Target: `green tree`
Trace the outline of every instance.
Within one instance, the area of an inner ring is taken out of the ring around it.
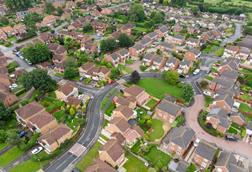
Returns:
[[[15,145],[19,144],[21,140],[20,139],[17,133],[17,130],[9,130],[8,133],[8,137],[6,141],[10,144]]]
[[[156,24],[162,23],[163,22],[165,18],[165,14],[163,12],[159,11],[153,11],[150,16],[151,20]]]
[[[74,116],[76,113],[76,111],[74,107],[71,107],[69,110],[69,114],[72,116]]]
[[[43,94],[47,93],[48,92],[54,91],[56,89],[57,85],[56,81],[53,80],[47,73],[47,71],[39,69],[34,69],[34,70],[28,73],[23,74],[19,79],[19,80],[25,88],[27,90],[31,89],[33,87],[38,90]]]
[[[182,96],[186,102],[190,102],[191,101],[194,94],[194,92],[192,86],[188,84],[184,84],[186,85],[183,85],[182,90]]]
[[[69,79],[70,80],[75,78],[79,76],[79,71],[77,67],[78,67],[76,61],[74,60],[68,60],[65,65],[64,76],[65,79]]]
[[[119,46],[122,47],[130,47],[134,44],[132,40],[127,34],[123,33],[122,32],[119,36],[118,41],[119,39]]]
[[[5,143],[6,140],[8,136],[7,135],[7,134],[5,130],[0,130],[0,143]]]
[[[130,82],[135,84],[138,83],[141,78],[140,75],[137,71],[133,71],[131,74],[130,78]]]
[[[46,3],[45,7],[45,11],[47,14],[51,14],[56,10],[54,6],[53,7],[52,3]]]
[[[182,7],[186,5],[186,0],[171,0],[169,4],[172,6],[177,7]]]
[[[84,33],[88,33],[93,31],[93,28],[91,24],[90,23],[86,23],[83,27],[83,31]]]
[[[33,3],[37,1],[35,0],[4,0],[5,5],[12,11],[16,11],[25,10],[30,7],[32,7]]]
[[[36,28],[36,23],[41,21],[43,20],[43,16],[42,16],[37,13],[30,13],[26,15],[24,19],[24,25],[25,23],[26,27],[31,28]]]
[[[64,10],[62,8],[58,7],[56,9],[56,14],[57,16],[61,16],[64,12]]]
[[[9,19],[7,17],[3,16],[1,16],[0,19],[0,26],[4,26],[9,24]]]
[[[64,47],[69,51],[70,50],[74,51],[80,48],[80,43],[78,42],[74,39],[70,37],[66,36],[65,38],[64,36]]]
[[[112,80],[119,78],[119,77],[121,74],[120,70],[117,68],[112,68],[111,72],[110,77]]]
[[[131,21],[140,22],[144,21],[145,17],[146,18],[144,10],[144,8],[141,4],[137,3],[133,4],[130,6],[129,14],[129,17]]]
[[[36,43],[33,45],[29,45],[21,50],[24,57],[25,58],[29,60],[32,64],[36,64],[39,63],[44,62],[51,59],[52,55],[51,51],[50,50],[46,44],[40,43]]]
[[[102,40],[100,43],[100,48],[102,52],[106,52],[115,50],[117,46],[116,40],[112,38],[107,38],[109,39]]]
[[[177,71],[170,70],[168,71],[163,72],[163,77],[165,81],[171,85],[176,85],[179,81],[179,75]]]
[[[0,122],[2,123],[6,122],[11,119],[12,119],[13,116],[12,116],[11,112],[8,108],[7,109],[1,101],[0,103]]]

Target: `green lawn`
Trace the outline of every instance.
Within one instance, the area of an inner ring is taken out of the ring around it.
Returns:
[[[0,167],[4,167],[10,163],[12,161],[20,157],[24,152],[19,149],[16,146],[12,148],[6,152],[2,155],[0,157]]]
[[[111,116],[113,111],[116,107],[113,103],[110,103],[110,104],[106,110],[105,109],[105,114],[109,116]]]
[[[150,108],[151,109],[152,109],[156,106],[158,102],[156,100],[152,99],[150,99],[146,104],[146,106]]]
[[[100,149],[101,145],[99,142],[96,142],[95,144],[84,157],[77,165],[76,167],[82,171],[85,171],[86,168],[91,165],[94,160],[99,156],[98,150]]]
[[[239,109],[241,112],[250,113],[252,113],[252,108],[247,105],[248,104],[241,103]]]
[[[126,158],[128,159],[126,163],[124,164],[124,168],[129,172],[146,172],[148,171],[147,167],[144,166],[144,163],[132,155],[130,154],[128,154]]]
[[[41,100],[41,104],[45,107],[48,112],[52,112],[58,109],[60,109],[60,107],[64,105],[64,102],[61,101],[57,99],[51,95],[49,95],[45,97]]]
[[[10,172],[33,172],[37,171],[43,167],[43,165],[45,165],[49,161],[37,162],[31,160],[27,160],[11,169],[10,168]]]
[[[0,150],[1,150],[7,146],[7,143],[0,143]]]
[[[163,167],[167,166],[169,163],[171,159],[172,158],[168,155],[159,150],[158,150],[156,146],[152,146],[149,151],[149,152],[144,155],[144,158],[153,165],[156,170],[158,171]]]
[[[176,86],[169,85],[168,83],[161,79],[153,78],[144,78],[139,81],[138,85],[143,88],[151,95],[160,99],[164,98],[166,94],[168,94],[177,98],[182,98],[182,88],[179,88]]]
[[[205,102],[205,107],[207,107],[213,102],[213,98],[210,96],[204,96]]]
[[[162,138],[162,137],[164,134],[163,126],[163,122],[157,119],[152,119],[151,132],[149,132],[151,133],[147,132],[146,137],[147,137],[146,139],[150,141],[154,141],[158,139]]]

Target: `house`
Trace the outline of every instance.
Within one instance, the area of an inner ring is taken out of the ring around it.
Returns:
[[[149,54],[145,54],[142,60],[143,60],[143,63],[144,65],[150,67],[148,66],[152,66],[154,58],[155,58],[154,55],[156,54],[152,53],[147,53]]]
[[[168,35],[166,38],[166,41],[174,44],[181,45],[185,42],[185,37],[181,35],[177,35],[173,36]]]
[[[183,59],[180,63],[178,71],[179,74],[188,74],[189,71],[193,64],[193,62],[186,59]]]
[[[246,127],[246,134],[250,136],[252,136],[252,121],[248,122],[248,123]]]
[[[183,28],[180,24],[179,24],[178,23],[174,25],[173,28],[173,32],[181,32]]]
[[[200,45],[200,41],[198,39],[192,38],[188,38],[190,39],[186,40],[186,44],[185,42],[186,46],[187,46],[191,48],[198,48]]]
[[[134,85],[129,87],[125,89],[124,90],[124,96],[127,97],[134,97],[136,99],[137,105],[141,106],[148,101],[150,96],[147,92],[146,93],[144,89],[138,86]]]
[[[42,135],[38,140],[38,143],[42,146],[43,146],[46,152],[50,154],[51,153],[57,149],[63,143],[67,140],[69,140],[72,136],[73,131],[68,127],[62,124],[60,125],[59,125],[55,128],[49,132],[46,132],[48,133]]]
[[[239,125],[240,126],[245,126],[246,124],[246,120],[244,116],[242,115],[244,114],[238,113],[231,113],[230,118],[232,121],[233,122]]]
[[[42,32],[41,34],[40,32],[39,39],[45,43],[50,43],[53,38],[53,34],[46,32]]]
[[[137,43],[143,44],[141,45],[146,48],[151,44],[152,44],[153,40],[148,36],[147,36],[143,38]],[[152,35],[151,34],[151,36],[152,36]],[[157,35],[156,34],[156,36],[157,36]]]
[[[80,76],[85,76],[88,72],[90,70],[95,67],[95,64],[91,62],[88,62],[84,64],[80,67],[79,66],[79,70]]]
[[[221,94],[219,95],[215,98],[213,102],[210,106],[211,108],[218,107],[223,109],[229,112],[233,111],[232,110],[232,108],[234,104],[233,96],[229,94]]]
[[[44,111],[45,111],[44,107],[36,102],[32,102],[20,108],[15,111],[16,117],[18,122],[22,124],[24,126],[26,126],[28,122],[29,119],[34,116]]]
[[[8,91],[0,90],[0,101],[7,107],[11,106],[12,105],[18,101],[18,98],[13,94]]]
[[[6,27],[1,27],[1,29],[7,36],[8,37],[12,36],[13,34],[14,36],[13,28],[10,26],[4,26]]]
[[[4,31],[0,28],[0,40],[5,41],[9,38],[8,37]]]
[[[13,34],[17,36],[22,37],[20,36],[24,34],[28,31],[26,31],[26,26],[22,24],[16,24],[18,25],[14,25],[13,30]]]
[[[223,56],[226,57],[231,57],[229,56],[234,57],[239,53],[240,49],[239,46],[235,46],[229,45],[225,48]]]
[[[157,40],[159,38],[159,34],[158,33],[154,31],[155,32],[151,32],[145,35],[143,39],[145,38],[149,38],[153,41]]]
[[[164,69],[166,71],[171,70],[175,70],[179,67],[179,63],[180,61],[176,58],[172,56],[171,57],[170,56],[166,62]]]
[[[115,52],[111,54],[106,54],[104,58],[105,61],[110,62],[111,62],[113,66],[118,66],[119,63],[120,65],[121,58],[120,60],[120,55],[116,52]]]
[[[158,105],[155,110],[154,118],[157,118],[170,123],[170,124],[174,122],[177,116],[178,118],[179,114],[180,116],[182,112],[182,107],[181,107],[178,105],[174,103],[170,102],[165,99],[163,99]]]
[[[58,17],[53,15],[49,15],[45,17],[44,17],[41,23],[35,24],[39,27],[44,27],[49,26],[47,27],[52,27],[54,23],[55,23],[58,18]]]
[[[182,160],[179,160],[179,162],[175,162],[173,159],[170,163],[168,168],[170,172],[186,172],[189,166],[189,165],[186,161]]]
[[[39,133],[44,134],[49,132],[57,126],[58,124],[56,120],[52,115],[45,111],[42,111],[40,112],[28,119],[27,125],[29,129],[33,132],[35,132]]]
[[[218,92],[220,90],[231,90],[233,87],[235,83],[235,82],[227,78],[223,77],[215,77],[211,82],[209,88],[215,92]]]
[[[169,30],[167,26],[163,25],[162,26],[155,30],[155,33],[156,31],[159,35],[159,37],[163,37],[167,35]]]
[[[248,166],[246,162],[244,162],[248,160],[247,159],[237,154],[230,152],[222,151],[219,156],[215,165],[214,172],[248,172]]]
[[[117,117],[121,117],[125,119],[126,120],[130,120],[128,119],[135,118],[136,116],[136,112],[129,108],[130,107],[125,106],[121,106],[123,105],[119,106],[115,109],[114,109],[112,114],[112,118]]]
[[[136,99],[133,97],[129,97],[131,96],[124,98],[126,97],[116,96],[113,98],[113,102],[116,106],[117,107],[122,106],[120,105],[125,106],[126,106],[132,109],[135,109],[136,105]]]
[[[136,44],[132,47],[129,48],[130,56],[136,57],[140,55],[144,52],[145,48],[142,44],[138,43],[139,44]]]
[[[180,157],[184,157],[187,151],[190,147],[195,139],[195,133],[192,129],[185,126],[179,126],[181,127],[176,127],[171,130],[165,137],[162,141],[161,146],[160,144],[160,149],[165,152],[171,154],[175,154]]]
[[[116,170],[109,165],[103,161],[99,159],[96,159],[94,163],[85,169],[86,172],[115,172]]]
[[[211,124],[212,127],[221,133],[223,133],[224,134],[229,128],[231,124],[231,122],[228,117],[228,115],[229,115],[227,111],[221,108],[215,108],[211,109],[206,118],[206,122],[207,124]]]
[[[209,167],[209,166],[212,162],[214,160],[217,149],[217,147],[209,143],[202,141],[201,141],[197,147],[195,151],[195,153],[193,157],[193,161],[196,165],[200,166],[200,167],[205,169]]]
[[[238,55],[239,59],[243,60],[247,60],[247,59],[250,55],[251,50],[249,48],[245,47],[240,47],[240,50]]]
[[[119,32],[125,33],[130,36],[132,32],[132,30],[135,26],[135,25],[131,23],[128,23],[124,25],[119,29],[121,31]]]
[[[77,86],[76,88],[74,84],[70,82],[66,82],[66,83],[60,86],[55,92],[57,99],[61,100],[62,101],[67,102],[68,97],[72,96],[77,97],[78,95],[78,90]]]
[[[193,61],[194,62],[195,61],[200,57],[201,53],[199,50],[192,48],[191,49],[185,52],[184,57],[185,59],[189,61]]]
[[[173,44],[166,42],[161,42],[158,46],[157,48],[164,52],[168,54],[173,52],[176,51],[176,46],[173,45]]]
[[[227,60],[223,62],[219,68],[219,73],[221,73],[227,70],[238,70],[239,66],[239,59],[233,58],[228,58]]]
[[[102,148],[99,152],[99,156],[102,161],[106,162],[112,166],[112,167],[116,167],[116,166],[120,167],[124,163],[125,159],[125,156],[124,151],[121,145],[114,139],[110,139]]]
[[[110,80],[109,76],[110,77],[111,70],[109,68],[102,66],[100,67],[96,67],[92,68],[89,72],[88,70],[88,75],[91,75],[93,80],[97,80],[96,81],[100,80],[104,80],[108,81]]]
[[[152,68],[154,70],[161,70],[164,66],[167,60],[167,58],[163,57],[160,55],[155,54],[153,59],[153,63]]]

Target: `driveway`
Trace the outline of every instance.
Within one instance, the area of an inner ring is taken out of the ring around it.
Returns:
[[[190,107],[186,109],[185,108],[186,124],[195,131],[196,135],[196,137],[207,141],[211,143],[215,144],[220,148],[227,151],[237,153],[246,157],[250,160],[252,160],[252,145],[249,144],[242,141],[234,142],[226,141],[222,138],[215,137],[209,134],[203,130],[200,126],[198,122],[198,115],[202,108],[203,110],[204,106],[204,99],[203,95],[197,95],[194,97],[195,101],[194,104]]]

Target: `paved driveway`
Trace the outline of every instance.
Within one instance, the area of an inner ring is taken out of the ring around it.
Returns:
[[[237,153],[249,158],[249,160],[252,160],[252,145],[249,144],[242,141],[234,142],[226,141],[222,138],[218,138],[211,135],[204,131],[200,126],[197,119],[198,117],[199,112],[204,108],[204,99],[203,95],[196,95],[195,97],[195,101],[193,105],[185,110],[186,121],[187,125],[195,131],[197,137],[201,139],[203,139],[211,143],[216,144],[216,145],[224,150]]]

